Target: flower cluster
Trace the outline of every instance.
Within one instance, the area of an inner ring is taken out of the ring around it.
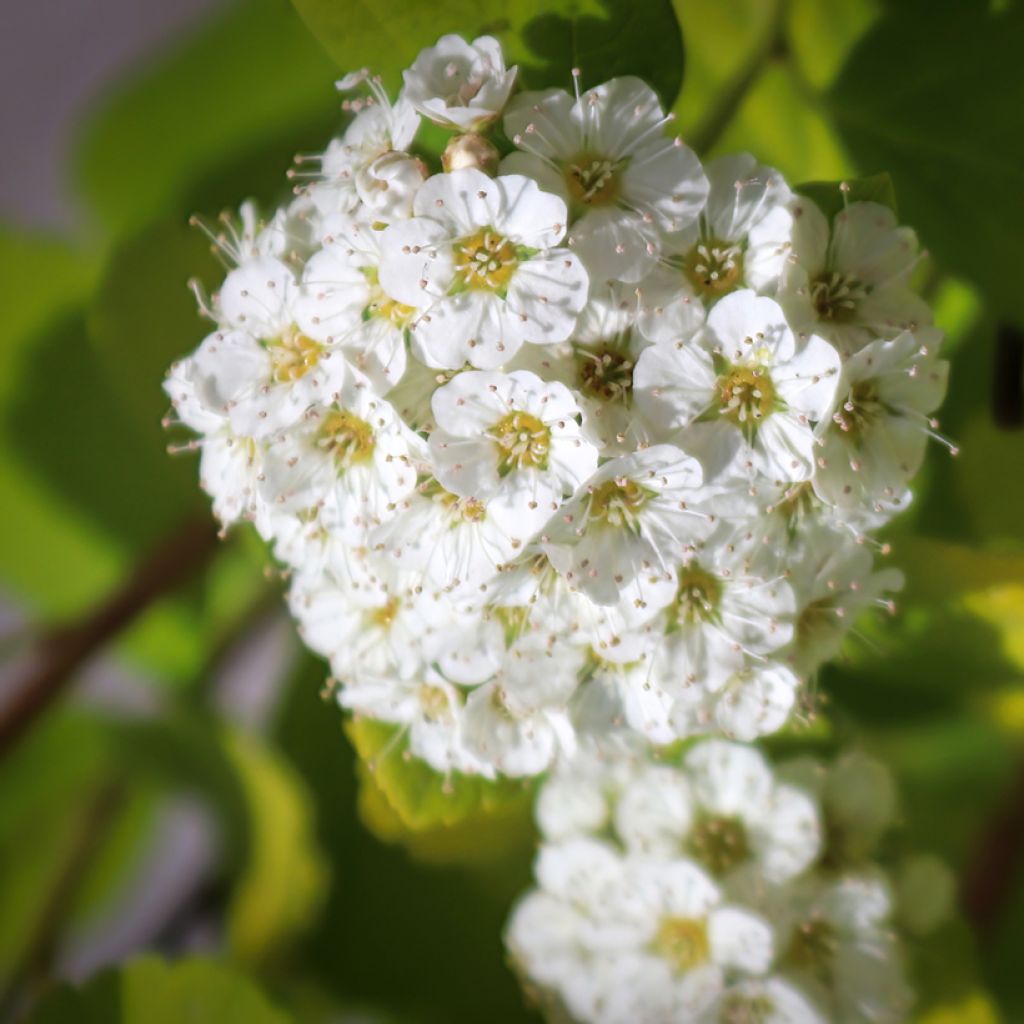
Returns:
[[[905,507],[947,384],[939,331],[909,281],[919,258],[917,239],[884,204],[849,199],[832,218],[750,155],[724,156],[705,165],[676,137],[654,91],[632,76],[584,89],[522,91],[496,40],[445,36],[409,67],[396,101],[365,71],[342,79],[349,125],[319,156],[298,158],[294,199],[264,221],[250,203],[210,235],[229,270],[216,295],[197,294],[214,331],[168,374],[174,420],[198,434],[202,482],[223,525],[251,521],[289,571],[289,603],[307,645],[328,659],[341,706],[395,726],[412,754],[446,774],[530,776],[553,771],[541,791],[538,887],[519,904],[506,935],[515,960],[553,1016],[586,1022],[714,1021],[723,1024],[901,1021],[908,1008],[893,886],[869,858],[896,809],[885,770],[858,756],[772,767],[749,743],[814,710],[810,684],[864,609],[891,608],[900,573],[875,566],[876,532]],[[943,902],[915,899],[901,926],[919,930],[934,922]],[[918,892],[944,887],[943,873],[927,861],[903,880]],[[416,143],[423,118],[451,133],[442,155]],[[652,762],[644,751],[686,741],[681,764]]]
[[[800,691],[864,607],[889,604],[899,574],[875,570],[868,535],[905,506],[947,381],[938,332],[907,281],[918,257],[916,239],[882,204],[852,201],[831,222],[771,169],[742,154],[703,164],[665,129],[667,119],[654,92],[638,78],[619,78],[585,91],[517,92],[496,40],[447,37],[417,58],[395,103],[365,71],[342,80],[352,123],[314,162],[300,161],[296,198],[264,223],[249,205],[214,238],[232,266],[216,296],[201,303],[216,327],[195,353],[174,366],[166,383],[178,420],[200,434],[202,482],[224,524],[250,519],[291,571],[291,608],[310,647],[329,658],[343,706],[402,727],[415,753],[443,772],[530,775],[545,770],[597,722],[622,721],[655,744],[712,731],[747,740],[779,729],[800,706]],[[421,117],[454,131],[437,174],[413,148]],[[503,156],[486,134],[500,122],[513,149]]]
[[[537,887],[520,900],[507,927],[506,945],[537,1000],[554,1017],[598,1024],[661,1024],[672,1020],[703,1024],[892,1024],[904,1020],[912,1002],[901,933],[919,934],[939,924],[951,903],[951,879],[930,857],[909,857],[895,883],[870,859],[896,815],[895,789],[885,767],[861,753],[849,753],[826,765],[805,757],[773,768],[754,747],[711,738],[693,745],[677,763],[655,762],[635,754],[598,757],[589,752],[560,767],[543,786],[536,809],[543,840],[536,864]]]

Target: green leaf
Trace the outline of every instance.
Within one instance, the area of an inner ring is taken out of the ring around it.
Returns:
[[[881,14],[880,0],[831,0],[826,5],[817,0],[789,0],[786,4],[786,34],[790,51],[809,84],[817,88],[823,88],[830,84],[840,69],[852,45],[861,37]]]
[[[639,5],[620,0],[449,0],[440,7],[407,0],[293,0],[302,18],[342,69],[351,70],[368,65],[392,87],[399,85],[401,70],[410,65],[422,48],[433,45],[441,35],[453,31],[470,39],[486,31],[501,37],[509,63],[520,63],[523,83],[530,88],[553,86],[571,89],[571,68],[580,67],[584,88],[612,77],[633,74],[647,79],[670,107],[679,91],[683,73],[683,44],[671,0],[649,0]]]
[[[1024,233],[1024,133],[1014,130],[1024,103],[1024,76],[1006,71],[1018,67],[1024,32],[1024,7],[1017,5],[986,5],[960,0],[939,5],[915,0],[891,6],[854,49],[828,96],[828,107],[841,137],[862,171],[889,170],[895,183],[905,221],[913,225],[942,266],[974,282],[1000,311],[1024,319],[1024,293],[1019,284],[1018,240]]]
[[[673,108],[685,139],[692,129],[702,121],[728,83],[741,74],[752,57],[762,48],[766,36],[772,31],[776,4],[757,0],[675,0],[675,8],[686,44],[686,64],[684,85]]]
[[[835,182],[812,181],[795,186],[794,191],[812,200],[830,221],[850,203],[857,202],[873,202],[889,207],[894,213],[898,213],[895,190],[891,178],[886,172],[866,177],[849,179]]]
[[[337,98],[332,86],[334,70],[284,0],[250,0],[233,6],[146,70],[130,90],[118,92],[86,125],[77,159],[82,192],[105,226],[116,234],[132,231],[153,218],[181,208],[197,182],[234,160],[240,154],[337,109]],[[235,188],[249,194],[253,185],[236,177]],[[275,169],[283,185],[284,166]]]
[[[524,10],[534,7],[538,14],[520,28],[522,44],[533,59],[527,56],[522,72],[522,83],[529,88],[569,87],[573,68],[580,68],[582,87],[587,88],[614,77],[637,76],[646,80],[659,95],[666,110],[672,107],[680,91],[684,69],[683,38],[671,0],[647,0],[643,3],[633,3],[628,0],[601,0],[596,4],[571,3],[530,5],[521,0],[515,7]],[[510,49],[513,54],[518,50],[514,44]]]
[[[102,972],[78,990],[65,984],[52,991],[29,1018],[30,1024],[196,1024],[289,1024],[290,1018],[272,1006],[251,981],[237,971],[211,961],[188,959],[170,964],[156,957],[146,955],[115,969]]]
[[[367,825],[376,826],[377,834],[389,841],[399,840],[407,833],[426,833],[466,826],[448,843],[423,843],[420,848],[429,856],[432,850],[440,859],[446,849],[455,851],[487,824],[510,818],[519,819],[529,803],[530,786],[505,779],[497,782],[455,773],[446,778],[409,753],[395,726],[367,718],[346,720],[345,729],[363,763],[365,785],[375,787],[382,799],[361,797],[361,808]]]
[[[241,732],[226,736],[226,747],[246,795],[249,820],[249,854],[243,871],[234,887],[227,920],[228,940],[232,953],[244,963],[257,965],[273,957],[310,926],[321,908],[330,872],[316,841],[311,800],[302,777],[279,753]]]
[[[170,364],[192,350],[214,326],[202,320],[187,284],[193,277],[211,292],[223,277],[223,271],[213,258],[204,235],[183,222],[161,220],[114,249],[89,310],[87,324],[107,385],[155,451],[164,449],[168,438],[159,423],[170,404],[161,386]]]
[[[835,128],[817,102],[810,98],[792,66],[786,62],[771,62],[758,78],[714,148],[713,155],[746,150],[755,154],[760,162],[778,169],[790,182],[808,179],[837,180],[850,176],[854,169],[842,147]]]

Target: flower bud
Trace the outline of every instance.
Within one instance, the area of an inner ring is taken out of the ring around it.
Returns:
[[[476,133],[469,133],[452,137],[442,156],[443,169],[448,172],[470,168],[479,170],[491,176],[496,173],[499,160],[499,153],[495,146],[484,137]]]

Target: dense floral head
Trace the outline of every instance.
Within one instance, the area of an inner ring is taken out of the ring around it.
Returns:
[[[708,163],[667,132],[671,121],[651,87],[634,77],[536,92],[521,91],[496,39],[447,36],[418,56],[396,98],[365,70],[341,80],[351,120],[341,135],[296,170],[297,196],[264,224],[247,204],[240,223],[214,235],[232,269],[203,310],[216,322],[207,340],[173,368],[166,385],[179,420],[198,434],[202,479],[224,524],[250,519],[291,571],[291,607],[308,644],[329,659],[342,706],[395,725],[412,752],[444,772],[534,775],[586,743],[672,742],[710,733],[748,741],[814,715],[810,683],[865,608],[889,609],[900,576],[875,569],[869,536],[906,505],[946,382],[940,335],[907,281],[917,258],[916,238],[879,204],[851,202],[831,220],[748,153]],[[450,132],[442,157],[416,141],[422,117]]]

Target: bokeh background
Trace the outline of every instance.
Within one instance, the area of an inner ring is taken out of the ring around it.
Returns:
[[[317,152],[344,122],[332,83],[340,71],[371,64],[395,85],[398,70],[443,31],[501,30],[524,68],[584,66],[584,85],[629,69],[673,92],[679,130],[704,156],[746,148],[797,183],[891,171],[901,214],[931,251],[917,282],[934,306],[954,369],[941,428],[962,450],[956,459],[934,444],[912,509],[890,530],[891,560],[909,577],[896,618],[861,622],[843,658],[816,682],[827,713],[773,741],[776,750],[855,743],[886,759],[902,787],[902,824],[892,850],[931,848],[947,859],[960,884],[960,912],[935,938],[913,951],[927,1024],[1024,1022],[1024,48],[1024,15],[1018,3],[975,0],[670,0],[569,2],[528,0],[214,0],[4,0],[0,16],[0,1020],[46,1022],[389,1022],[443,1024],[535,1021],[503,956],[500,931],[511,902],[528,883],[534,839],[528,786],[446,785],[402,756],[385,729],[349,728],[321,694],[325,667],[299,649],[281,601],[283,582],[256,538],[244,529],[218,541],[190,454],[168,457],[161,375],[205,333],[185,283],[192,276],[214,286],[220,271],[188,215],[211,218],[250,195],[268,205],[288,194],[284,174],[295,152]]]

